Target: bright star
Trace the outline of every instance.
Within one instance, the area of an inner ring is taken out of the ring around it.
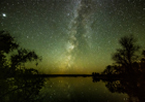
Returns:
[[[6,17],[6,14],[4,13],[1,15],[4,17]]]

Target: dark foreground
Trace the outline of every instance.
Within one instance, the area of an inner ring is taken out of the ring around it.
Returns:
[[[121,79],[121,76],[108,76],[100,75],[80,74],[49,74],[45,75],[39,74],[38,75],[30,76],[26,76],[16,77],[14,81],[13,78],[12,78],[8,80],[1,80],[0,87],[1,85],[0,98],[0,102],[67,102],[82,102],[80,101],[87,102],[138,102],[145,102],[145,81],[143,77],[137,77],[133,76],[131,77],[123,76]]]

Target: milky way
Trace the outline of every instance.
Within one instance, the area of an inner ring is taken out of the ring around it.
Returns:
[[[76,8],[74,13],[74,17],[72,19],[70,23],[68,35],[69,36],[68,41],[66,45],[66,51],[67,51],[64,63],[65,63],[67,68],[71,68],[74,63],[73,63],[78,54],[82,54],[80,53],[83,52],[83,50],[85,50],[90,49],[89,38],[90,40],[92,36],[91,35],[90,30],[91,30],[89,22],[90,20],[90,18],[93,12],[92,13],[93,9],[92,10],[93,6],[93,2],[91,1],[81,0],[83,1],[78,1],[78,4]],[[84,49],[85,48],[87,49]]]
[[[107,65],[113,63],[111,56],[116,50],[119,46],[118,41],[122,36],[132,34],[138,39],[138,44],[142,46],[143,50],[145,47],[145,10],[145,4],[144,0],[34,0],[36,1],[30,0],[2,0],[0,3],[0,30],[4,30],[9,31],[11,35],[15,37],[17,43],[19,43],[21,47],[28,49],[33,50],[40,56],[42,56],[42,60],[36,68],[43,73],[92,73],[93,71],[100,72],[104,70]],[[36,67],[30,64],[28,67]]]

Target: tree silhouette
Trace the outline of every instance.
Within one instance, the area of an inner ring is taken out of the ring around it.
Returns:
[[[111,65],[108,65],[105,70],[104,70],[102,74],[106,74],[111,75],[112,74],[114,69],[113,68]]]
[[[144,102],[145,98],[144,97],[145,89],[144,85],[145,86],[145,50],[142,51],[143,58],[142,59],[138,59],[138,56],[136,55],[140,48],[136,43],[136,42],[135,38],[131,35],[130,36],[126,36],[122,37],[119,41],[119,43],[121,46],[121,48],[117,49],[116,53],[113,54],[112,58],[116,63],[112,65],[108,65],[104,71],[103,70],[102,75],[104,75],[104,79],[103,77],[102,80],[107,82],[106,85],[106,86],[109,90],[109,91],[113,93],[116,92],[120,93],[124,93],[128,94],[129,98],[128,101],[131,102],[135,101],[138,102]],[[97,80],[94,77],[94,82],[99,80],[97,78]]]
[[[134,37],[131,35],[130,36],[126,36],[122,37],[119,41],[119,45],[120,44],[122,48],[118,49],[117,49],[116,53],[113,54],[112,59],[118,64],[122,66],[126,67],[126,71],[128,72],[132,71],[132,63],[133,63],[137,60],[138,56],[136,54],[137,50],[138,52],[140,48],[137,44],[136,46],[136,41]]]
[[[4,31],[0,31],[0,48],[1,54],[3,52],[8,53],[13,50],[18,48],[19,45],[15,43],[14,38],[10,36],[10,34],[8,32]]]
[[[143,58],[140,60],[143,62],[145,62],[145,50],[142,51]]]
[[[18,44],[16,43],[14,39],[8,32],[2,31],[0,33],[0,101],[3,102],[21,102],[25,101],[32,102],[39,100],[38,99],[36,96],[39,94],[39,91],[43,85],[44,79],[40,77],[36,77],[35,75],[39,74],[37,70],[32,68],[26,68],[25,64],[28,62],[35,61],[37,66],[39,60],[41,60],[41,59],[34,51],[30,51],[23,48],[20,48]],[[11,55],[12,51],[14,53]],[[11,57],[8,57],[9,56]]]
[[[142,54],[145,58],[145,50],[144,51],[143,49]]]

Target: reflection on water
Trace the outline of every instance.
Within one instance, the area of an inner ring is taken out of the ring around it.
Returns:
[[[144,102],[145,100],[145,81],[142,80],[144,79],[139,78],[135,78],[132,80],[125,79],[121,79],[111,80],[107,78],[101,78],[103,79],[98,78],[86,77],[64,77],[46,78],[44,79],[40,77],[36,77],[32,76],[26,77],[27,76],[23,77],[17,77],[5,80],[1,80],[0,83],[0,102]]]
[[[44,81],[44,79],[40,77],[36,77],[32,75],[30,76],[17,76],[5,79],[0,79],[0,102],[40,102],[41,98],[39,95],[38,97],[39,93],[39,92],[43,85]]]
[[[135,77],[132,76],[132,78],[127,78],[125,79],[123,78],[119,80],[107,81],[104,80],[105,83],[106,81],[106,85],[105,85],[109,90],[110,92],[115,93],[115,92],[120,93],[124,93],[128,94],[129,98],[128,99],[129,102],[145,102],[145,82],[144,77],[137,77],[133,76]]]
[[[62,78],[63,77],[58,77],[56,78],[46,78],[46,81],[44,87],[41,89],[40,94],[42,97],[43,95],[43,102],[65,102],[63,101],[68,102],[127,102],[128,96],[127,94],[119,93],[111,93],[108,89],[106,86],[105,88],[106,82],[100,81],[96,83],[93,83],[91,77],[81,78],[83,77],[72,78],[68,77]]]

